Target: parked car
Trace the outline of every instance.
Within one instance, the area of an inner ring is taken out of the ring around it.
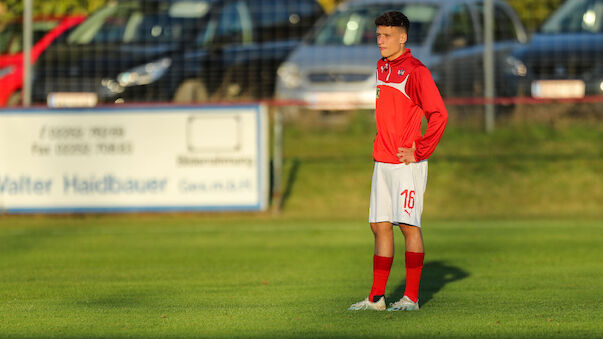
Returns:
[[[507,75],[519,95],[531,96],[537,98],[580,98],[586,95],[598,95],[603,94],[603,0],[573,0],[566,2],[554,12],[551,16],[532,37],[530,43],[516,50],[508,57],[509,71]]]
[[[45,53],[36,67],[34,100],[56,106],[87,105],[97,103],[150,102],[194,102],[218,99],[264,98],[273,96],[276,69],[319,17],[324,14],[322,7],[314,0],[152,0],[136,1],[128,0],[109,3],[89,18],[68,36],[65,43],[54,46]]]
[[[317,25],[313,32],[291,55],[278,71],[276,95],[279,99],[306,102],[308,108],[318,110],[339,110],[374,107],[376,81],[375,70],[377,60],[381,57],[376,42],[374,19],[387,10],[400,10],[409,17],[410,23],[408,39],[406,47],[411,49],[412,53],[428,67],[443,96],[448,97],[471,97],[483,95],[483,54],[484,50],[482,23],[483,3],[478,0],[352,0],[340,6],[327,20]],[[506,57],[511,50],[527,40],[525,30],[515,12],[504,1],[494,1],[495,11],[495,52],[498,95],[504,95],[506,86],[502,83]]]
[[[0,32],[0,107],[17,105],[21,100],[21,90],[23,82],[23,30],[22,19],[8,23]],[[83,16],[67,16],[65,17],[40,17],[34,18],[32,25],[33,36],[31,56],[31,62],[35,63],[38,58],[44,50],[60,36],[70,29],[82,22],[86,18]]]

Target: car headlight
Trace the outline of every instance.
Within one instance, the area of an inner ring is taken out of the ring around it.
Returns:
[[[1,78],[8,75],[13,73],[15,69],[15,67],[13,66],[8,66],[6,67],[0,68],[0,78]]]
[[[512,56],[507,56],[506,61],[508,68],[512,74],[518,76],[522,76],[522,77],[527,75],[527,68],[525,64],[520,60]]]
[[[120,86],[125,87],[150,84],[160,78],[167,70],[171,66],[172,60],[166,57],[156,61],[148,63],[144,65],[138,66],[128,71],[121,73],[117,76],[117,80]]]
[[[295,88],[301,86],[301,77],[298,66],[296,64],[289,62],[285,62],[278,68],[277,73],[280,78],[284,84],[288,88]]]

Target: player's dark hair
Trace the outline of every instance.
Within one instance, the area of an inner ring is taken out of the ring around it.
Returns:
[[[410,24],[409,20],[402,12],[398,11],[389,11],[382,14],[375,19],[375,26],[383,26],[402,27],[408,34]]]

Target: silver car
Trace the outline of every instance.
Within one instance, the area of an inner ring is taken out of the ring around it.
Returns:
[[[317,24],[313,32],[299,45],[279,68],[275,95],[277,99],[303,102],[305,107],[314,110],[344,110],[362,108],[374,108],[376,80],[375,70],[377,60],[381,57],[376,44],[376,30],[374,19],[384,12],[390,10],[400,10],[408,16],[411,23],[406,47],[429,68],[435,81],[444,97],[474,97],[483,95],[483,0],[352,0],[343,4],[331,15]],[[497,95],[507,95],[504,82],[505,59],[510,50],[527,41],[525,30],[515,12],[503,1],[495,0],[495,44]]]

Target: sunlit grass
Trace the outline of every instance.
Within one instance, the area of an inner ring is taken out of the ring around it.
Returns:
[[[603,281],[598,268],[602,259],[600,248],[603,224],[599,221],[540,220],[520,221],[435,221],[423,226],[427,251],[420,295],[422,310],[414,313],[360,312],[345,311],[350,304],[364,298],[370,289],[371,273],[372,237],[365,221],[343,222],[338,220],[302,221],[275,219],[262,220],[237,216],[213,218],[189,216],[117,216],[74,218],[0,218],[0,270],[0,337],[300,337],[475,337],[492,336],[515,337],[592,337],[601,333],[603,321],[599,303]],[[395,258],[386,296],[391,302],[401,297],[404,281],[403,256]],[[398,254],[403,249],[400,234],[396,232]]]

